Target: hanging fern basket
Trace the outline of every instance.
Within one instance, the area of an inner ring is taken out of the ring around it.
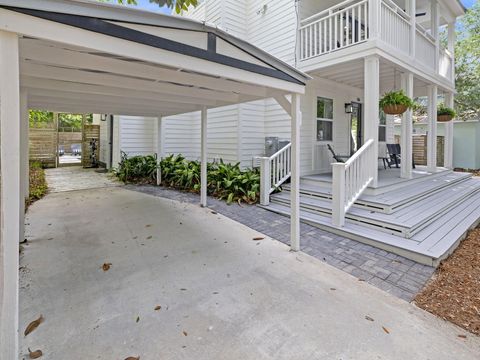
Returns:
[[[392,115],[400,115],[404,113],[408,108],[408,106],[399,104],[393,104],[391,105],[386,105],[383,107],[383,111],[385,114]]]
[[[448,122],[452,120],[453,118],[453,116],[446,114],[442,115],[438,115],[437,117],[437,121],[440,122]]]

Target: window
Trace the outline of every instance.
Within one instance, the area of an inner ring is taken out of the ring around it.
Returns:
[[[381,109],[379,116],[379,136],[378,141],[381,142],[386,142],[386,115]]]
[[[333,100],[327,98],[317,97],[317,127],[316,131],[317,137],[317,141],[333,141]]]

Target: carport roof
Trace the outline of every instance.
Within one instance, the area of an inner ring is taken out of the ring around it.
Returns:
[[[30,107],[58,111],[110,113],[129,115],[170,115],[200,110],[202,106],[215,107],[273,97],[293,93],[303,93],[308,76],[256,47],[215,27],[198,21],[121,6],[83,0],[0,0],[0,30],[20,33],[20,64],[21,86],[28,90]]]

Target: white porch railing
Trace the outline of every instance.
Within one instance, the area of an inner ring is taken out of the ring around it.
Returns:
[[[341,3],[303,20],[300,29],[300,59],[304,60],[363,42],[368,39],[368,0],[348,0]]]
[[[377,163],[374,150],[374,139],[369,139],[357,152],[344,163],[333,163],[332,195],[332,223],[336,226],[343,226],[345,222],[345,214],[368,186],[372,182],[374,174],[373,173],[374,169],[372,165]]]
[[[270,194],[277,188],[290,178],[291,174],[291,145],[290,143],[284,147],[270,157],[259,157],[260,163],[260,205],[268,205],[269,203]]]
[[[381,5],[381,12],[380,16],[381,22],[380,35],[382,40],[394,48],[399,50],[408,55],[410,51],[410,16],[397,5],[393,2],[389,0],[382,0]]]
[[[439,74],[450,80],[453,80],[453,59],[450,53],[445,49],[440,49],[439,70]]]
[[[421,25],[417,24],[415,44],[415,49],[416,59],[421,63],[429,68],[433,70],[435,69],[435,55],[436,49],[435,40]]]

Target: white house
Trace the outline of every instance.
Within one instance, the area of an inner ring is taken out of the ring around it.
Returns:
[[[454,30],[456,19],[466,11],[458,0],[299,0],[258,1],[248,0],[203,0],[198,7],[182,15],[212,25],[253,44],[312,77],[301,99],[302,124],[299,133],[291,134],[288,102],[272,93],[266,99],[208,110],[208,158],[240,163],[245,167],[261,165],[262,180],[261,203],[270,210],[287,215],[297,216],[297,209],[289,210],[290,198],[300,201],[300,216],[303,221],[429,264],[436,264],[453,250],[467,230],[479,221],[480,182],[465,174],[453,173],[453,122],[438,127],[445,135],[444,167],[437,167],[436,150],[437,125],[436,112],[438,98],[443,97],[448,106],[452,106],[455,91],[454,76]],[[112,144],[113,158],[117,160],[121,150],[131,154],[157,153],[161,156],[180,153],[191,159],[200,159],[200,112],[188,113],[160,118],[149,118],[117,116],[113,121]],[[426,96],[428,100],[427,135],[428,148],[427,165],[413,168],[412,153],[412,111],[405,112],[400,130],[401,167],[384,169],[385,145],[395,142],[394,118],[380,114],[378,102],[384,92],[402,89],[411,97]],[[294,178],[291,186],[284,184],[282,193],[270,194],[290,177],[290,147],[286,146],[273,156],[265,157],[267,138],[289,141],[295,137],[300,140],[300,186],[297,193]],[[442,47],[439,34],[442,30],[447,33],[447,48]],[[335,152],[344,163],[335,161],[328,146]],[[226,44],[217,44],[217,50]]]

